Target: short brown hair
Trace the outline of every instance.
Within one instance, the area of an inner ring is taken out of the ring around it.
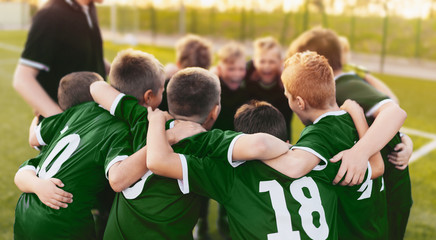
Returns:
[[[120,51],[114,59],[112,64],[109,77],[111,85],[119,91],[136,97],[141,104],[144,101],[143,96],[146,91],[151,89],[156,94],[162,86],[164,77],[164,70],[162,64],[152,55],[138,50],[128,49],[126,50]]]
[[[230,64],[234,63],[237,59],[243,58],[245,61],[245,50],[242,44],[237,43],[232,41],[224,45],[218,52],[218,60],[226,64]]]
[[[196,117],[199,123],[203,123],[214,106],[220,103],[220,93],[221,91],[219,79],[216,75],[204,69],[196,67],[186,68],[177,72],[171,79],[167,87],[168,108],[170,113],[175,115],[189,117]]]
[[[206,69],[210,68],[212,61],[212,46],[211,42],[199,36],[190,34],[178,40],[176,44],[176,60],[179,64],[181,68],[194,67],[198,67]]]
[[[234,118],[234,122],[235,130],[249,134],[262,132],[270,134],[284,141],[287,141],[287,129],[285,120],[282,113],[276,108],[268,102],[255,100],[251,100],[250,102],[239,107],[235,114]]]
[[[259,38],[254,41],[253,44],[254,50],[254,54],[255,56],[260,54],[260,55],[264,53],[265,51],[269,51],[275,49],[277,49],[278,56],[281,60],[282,56],[281,51],[281,47],[278,41],[274,38],[270,36],[267,37]]]
[[[328,59],[330,65],[334,71],[341,70],[342,68],[342,48],[337,35],[333,30],[317,27],[303,33],[296,39],[291,43],[287,53],[287,57],[291,57],[293,55],[298,52],[303,52],[308,50],[316,52],[321,55]]]
[[[328,106],[332,106],[336,103],[335,92],[335,85],[333,72],[331,67],[330,67],[326,58],[314,52],[307,51],[305,52],[295,54],[285,62],[285,68],[281,77],[283,83],[287,91],[291,94],[293,99],[298,96],[302,97],[312,107],[320,109],[324,109]]]
[[[84,102],[93,101],[93,99],[90,93],[90,85],[94,82],[99,81],[103,81],[103,78],[99,74],[92,72],[75,72],[68,74],[62,78],[59,84],[58,91],[58,103],[61,109],[65,111],[67,109]]]

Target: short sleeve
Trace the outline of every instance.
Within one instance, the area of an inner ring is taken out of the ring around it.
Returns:
[[[200,157],[207,157],[222,158],[229,162],[229,151],[231,155],[231,153],[235,138],[243,133],[227,130],[229,131],[223,131],[219,129],[214,129],[214,130],[198,134],[180,141],[179,143],[173,146],[174,152],[182,153],[186,153]]]
[[[146,107],[140,105],[135,97],[127,95],[120,94],[114,102],[110,113],[126,122],[129,126],[131,128],[136,125],[139,121],[143,121],[148,122],[147,116],[148,112]]]
[[[38,166],[38,165],[40,162],[41,158],[39,157],[40,155],[36,157],[28,160],[26,161],[19,167],[18,172],[21,171],[26,170],[30,170],[35,172],[36,174]]]
[[[65,117],[65,114],[58,114],[53,116],[46,118],[45,117],[35,129],[35,133],[39,143],[41,146],[48,145],[52,140],[55,136],[64,131],[68,128],[68,125],[63,126],[62,124],[64,124],[61,118]]]
[[[54,59],[54,55],[56,51],[56,35],[57,21],[55,21],[55,13],[48,9],[43,9],[35,15],[30,31],[29,31],[25,47],[20,59],[20,63],[40,70],[48,72],[53,63]]]
[[[370,110],[375,111],[374,107],[381,106],[382,101],[389,99],[389,97],[375,89],[375,88],[367,83],[363,79],[357,78],[359,79],[352,79],[344,80],[338,79],[336,82],[337,101],[338,105],[342,105],[346,99],[351,99],[355,101],[361,105],[367,115]]]
[[[329,139],[324,139],[322,134],[320,134],[315,131],[311,131],[306,128],[302,134],[300,138],[297,142],[291,149],[298,149],[309,152],[317,157],[322,161],[312,170],[323,170],[328,164],[328,160],[331,158],[329,149],[327,148],[325,143]]]
[[[102,147],[101,152],[107,152],[107,156],[103,156],[105,159],[105,173],[107,178],[108,172],[111,166],[116,163],[125,159],[133,153],[131,145],[131,137],[127,126],[123,123],[119,121],[119,124],[115,124],[111,126],[112,131],[107,135],[105,136],[106,144]],[[104,150],[107,149],[107,151]]]
[[[183,179],[179,181],[179,187],[184,194],[191,192],[210,197],[220,202],[225,201],[232,189],[235,180],[235,169],[226,161],[222,159],[209,157],[201,158],[190,155],[180,155],[179,154],[183,169]]]

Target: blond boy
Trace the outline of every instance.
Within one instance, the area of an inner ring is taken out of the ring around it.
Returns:
[[[253,45],[254,47],[254,53],[253,60],[247,63],[247,73],[245,79],[249,96],[252,99],[267,101],[277,108],[283,115],[287,124],[288,134],[289,140],[291,136],[291,128],[290,124],[292,119],[292,112],[286,102],[286,98],[283,94],[284,89],[281,83],[280,78],[283,66],[281,50],[282,51],[280,44],[272,37],[263,37],[255,40]]]

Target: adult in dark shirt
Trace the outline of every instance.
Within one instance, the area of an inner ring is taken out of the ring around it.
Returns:
[[[103,58],[102,40],[96,14],[94,2],[100,2],[104,0],[49,0],[34,16],[32,25],[28,35],[25,47],[16,69],[13,84],[15,89],[33,109],[36,115],[47,117],[61,112],[57,102],[57,91],[60,79],[67,74],[78,71],[90,71],[98,73],[104,78],[110,66]]]

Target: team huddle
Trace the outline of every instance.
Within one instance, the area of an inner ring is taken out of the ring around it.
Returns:
[[[212,58],[211,44],[202,37],[191,35],[179,40],[176,49],[177,57],[175,65],[165,67],[151,54],[131,49],[120,51],[112,63],[107,82],[95,72],[73,72],[61,78],[57,97],[62,113],[33,121],[29,139],[31,146],[41,149],[39,154],[21,165],[15,177],[16,186],[23,192],[18,201],[15,212],[14,239],[191,239],[200,215],[200,207],[205,197],[216,200],[226,211],[231,239],[403,239],[412,203],[410,179],[407,165],[411,146],[410,138],[399,131],[407,116],[390,92],[373,85],[374,77],[366,71],[345,71],[344,44],[333,30],[314,28],[303,33],[291,43],[286,54],[286,60],[282,62],[282,48],[271,36],[254,41],[253,60],[248,61],[243,46],[234,42],[226,44],[218,51],[218,66],[211,68]],[[290,123],[294,112],[305,126],[294,146],[289,144],[291,133]],[[109,208],[107,222],[97,223],[94,216],[102,213]],[[104,235],[100,236],[98,226],[103,226]]]

